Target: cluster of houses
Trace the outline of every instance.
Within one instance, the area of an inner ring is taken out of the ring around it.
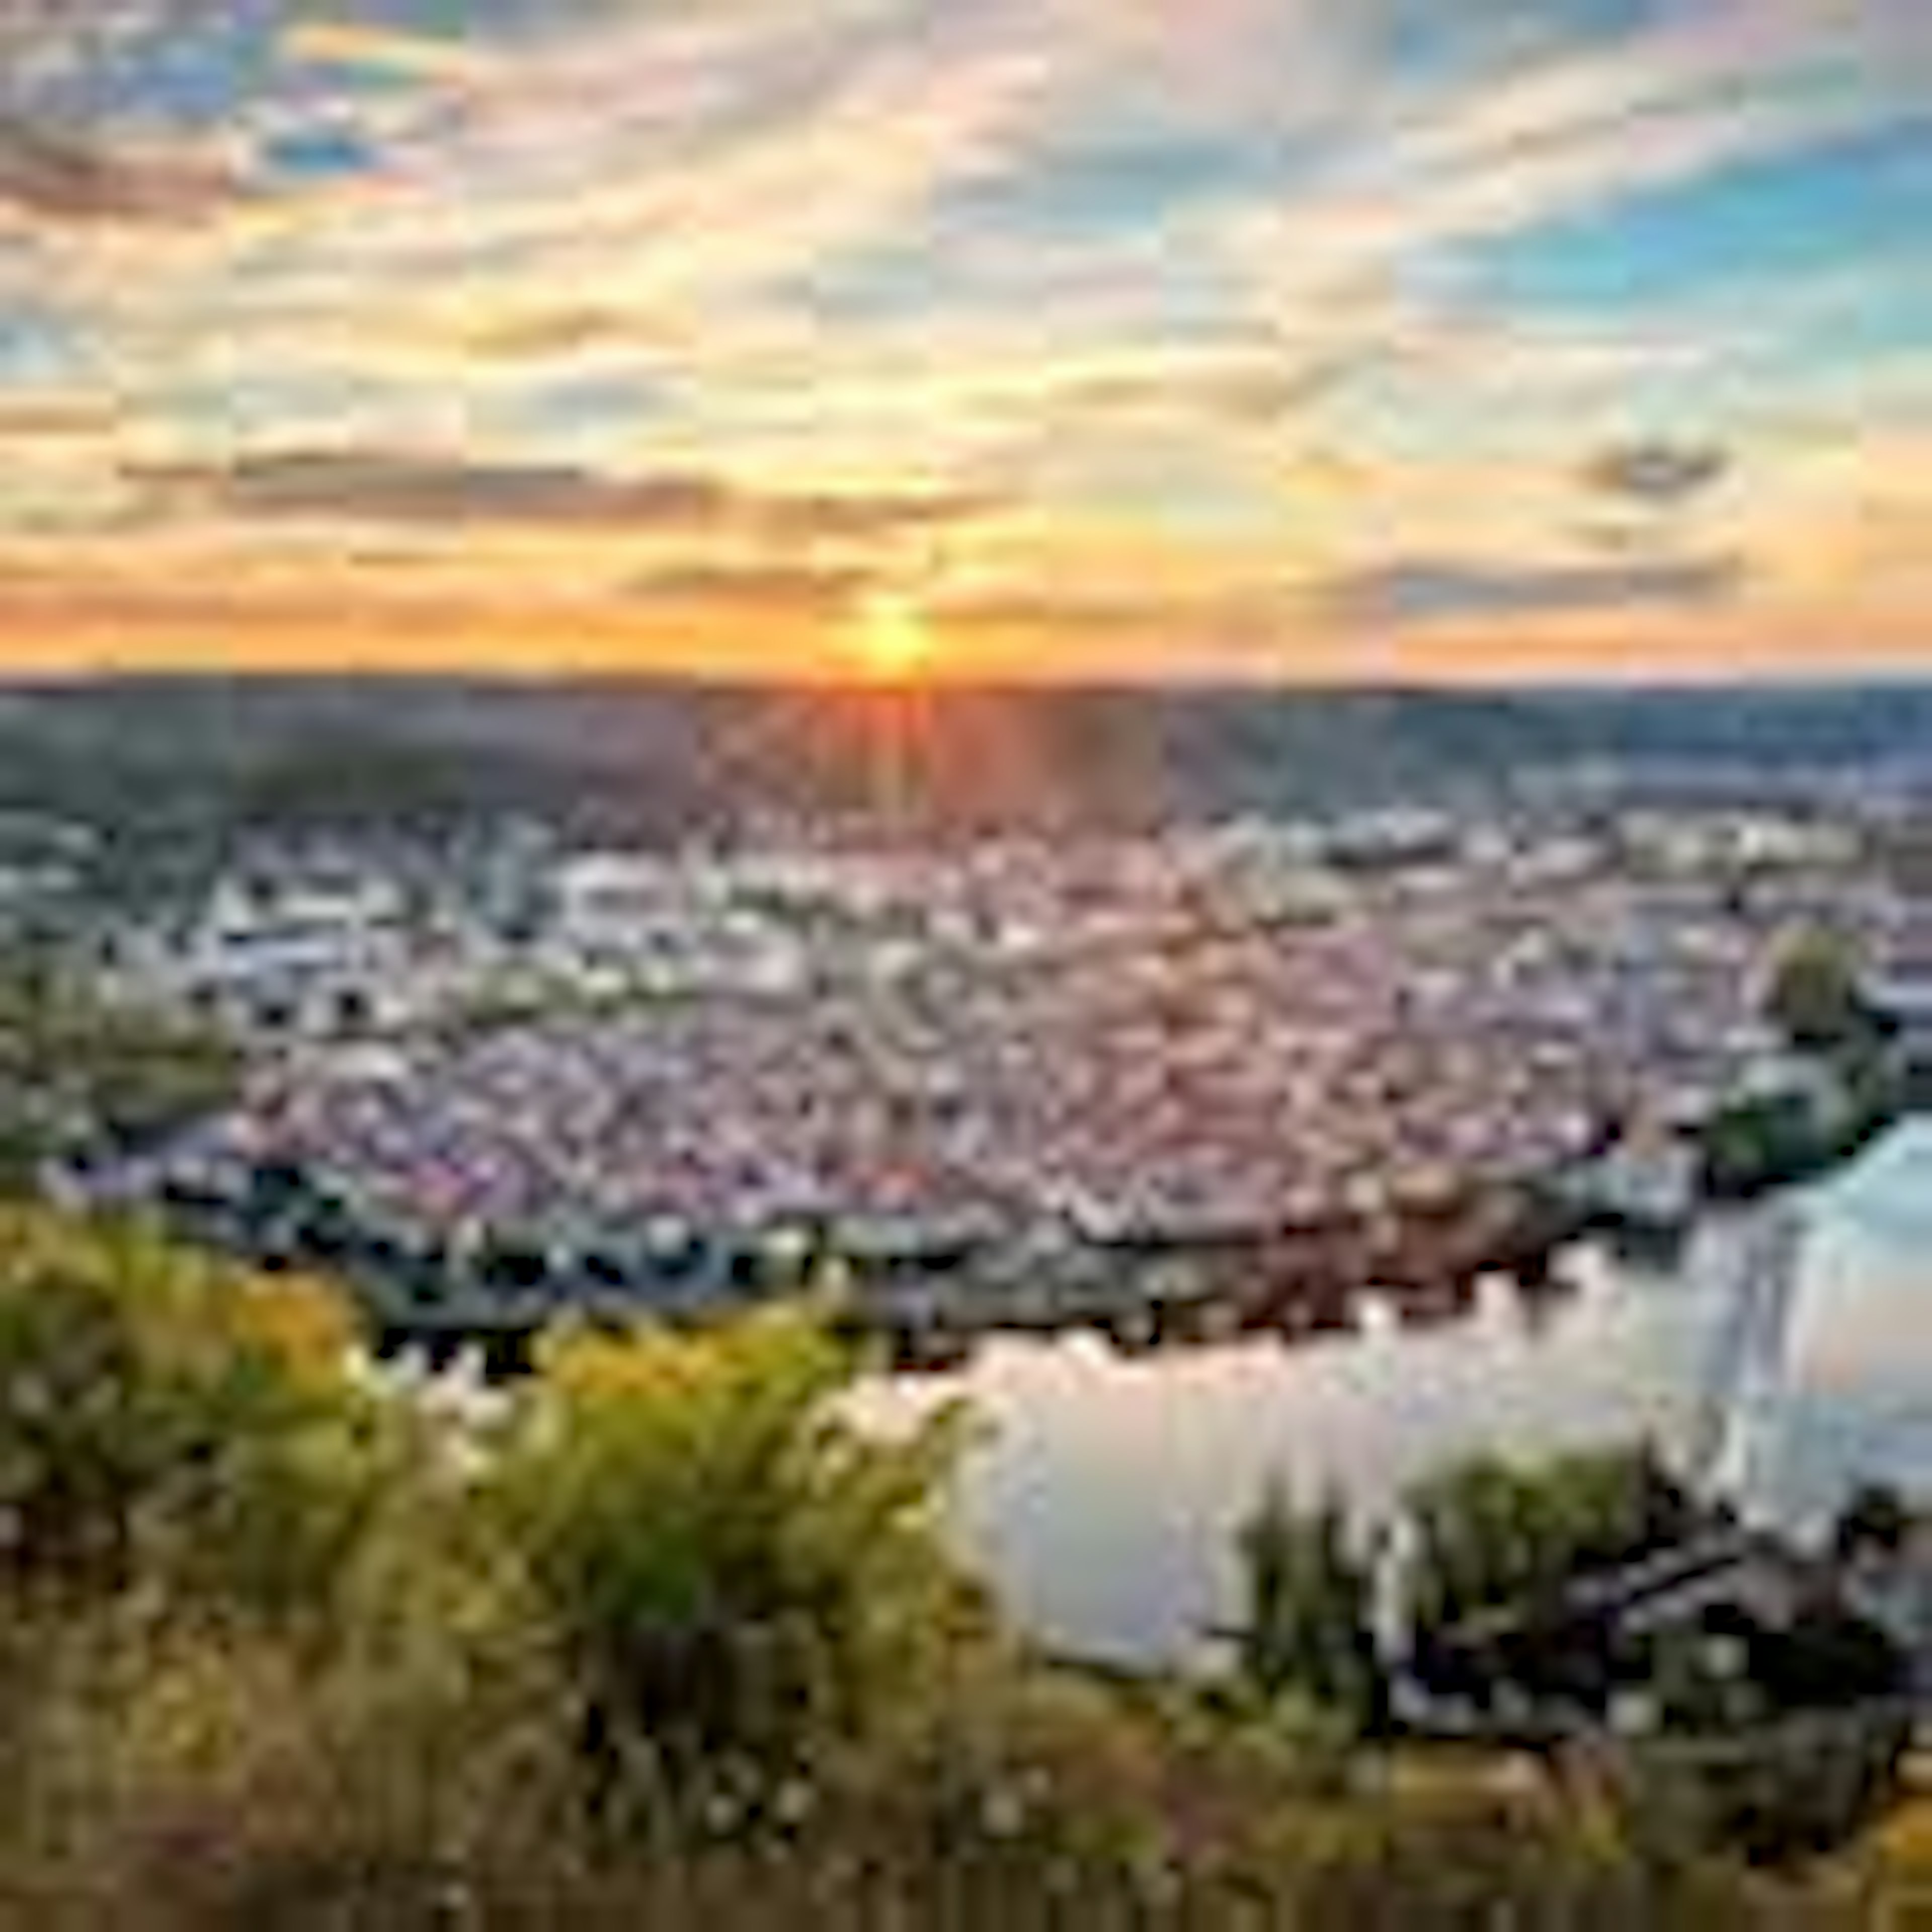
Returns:
[[[1856,827],[1784,812],[1727,812],[1688,820],[1660,813],[1471,818],[1409,812],[1329,825],[1245,821],[1133,839],[1046,843],[1012,838],[928,852],[580,850],[536,838],[440,871],[356,851],[245,854],[198,898],[115,928],[102,976],[113,995],[218,1018],[254,1044],[254,1073],[232,1110],[105,1182],[122,1192],[181,1186],[247,1200],[258,1171],[286,1171],[408,1246],[475,1236],[531,1252],[610,1253],[648,1232],[700,1283],[800,1228],[850,1255],[1059,1254],[1070,1281],[1078,1245],[1172,1250],[1352,1223],[1399,1235],[1404,1220],[1567,1172],[1593,1204],[1637,1226],[1678,1226],[1691,1202],[1690,1132],[1721,1098],[1816,1078],[1787,1054],[1762,1016],[1761,962],[1792,926],[1828,922],[1887,963],[1907,963],[1932,914],[1864,860]]]

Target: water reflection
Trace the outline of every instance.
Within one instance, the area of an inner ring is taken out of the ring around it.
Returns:
[[[1786,1515],[1809,1518],[1832,1509],[1851,1484],[1876,1471],[1909,1488],[1932,1492],[1932,1120],[1918,1120],[1897,1131],[1853,1167],[1815,1191],[1802,1294],[1795,1314],[1778,1426],[1765,1483],[1774,1502]]]
[[[1568,1254],[1555,1285],[1528,1291],[1494,1276],[1426,1304],[1358,1295],[1301,1323],[1221,1341],[1124,1355],[1094,1334],[1046,1340],[994,1336],[950,1372],[883,1378],[857,1393],[860,1412],[883,1427],[963,1396],[990,1426],[988,1438],[969,1460],[954,1503],[958,1537],[1028,1626],[1050,1641],[1124,1656],[1186,1654],[1231,1605],[1232,1532],[1272,1472],[1304,1498],[1333,1492],[1360,1512],[1383,1509],[1407,1482],[1448,1458],[1488,1448],[1521,1451],[1650,1436],[1673,1451],[1691,1442],[1725,1339],[1732,1289],[1724,1264],[1741,1229],[1721,1220],[1700,1229],[1678,1267],[1649,1272],[1588,1250]],[[1828,1508],[1850,1480],[1870,1472],[1932,1481],[1932,1123],[1898,1132],[1847,1174],[1816,1190],[1777,1439],[1762,1476],[1781,1511]]]
[[[1556,1304],[1579,1292],[1592,1258],[1582,1253],[1566,1257],[1562,1268],[1536,1270],[1518,1279],[1498,1274],[1454,1274],[1407,1286],[1354,1289],[1312,1280],[1297,1292],[1244,1304],[1234,1295],[1138,1306],[1130,1313],[1070,1324],[1053,1346],[1081,1348],[1080,1336],[1104,1343],[1104,1352],[1132,1360],[1224,1346],[1244,1338],[1266,1337],[1292,1347],[1318,1337],[1386,1336],[1400,1329],[1424,1330],[1466,1319],[1483,1307],[1508,1305],[1528,1326],[1538,1327]],[[1004,1332],[997,1326],[970,1333],[938,1327],[898,1330],[892,1340],[893,1369],[900,1376],[951,1375],[970,1371],[980,1352]]]

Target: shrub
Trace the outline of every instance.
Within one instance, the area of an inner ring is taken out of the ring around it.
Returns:
[[[1583,1571],[1625,1561],[1679,1532],[1684,1525],[1685,1504],[1648,1450],[1640,1448],[1579,1452],[1529,1466],[1484,1456],[1448,1468],[1414,1486],[1406,1501],[1418,1532],[1420,1552],[1413,1583],[1416,1619],[1426,1631],[1449,1624],[1476,1610],[1501,1605],[1528,1609]]]
[[[648,1330],[616,1339],[580,1334],[554,1348],[490,1483],[490,1506],[520,1552],[588,1698],[592,1744],[605,1753],[640,1739],[676,1760],[730,1752],[781,1761],[807,1748],[813,1737],[862,1731],[929,1681],[968,1620],[973,1598],[941,1552],[934,1521],[939,1489],[961,1440],[958,1416],[947,1414],[908,1439],[890,1444],[866,1437],[837,1414],[835,1399],[852,1373],[853,1360],[808,1312],[770,1310],[701,1335]]]
[[[1306,1514],[1298,1514],[1279,1484],[1270,1485],[1240,1534],[1244,1600],[1243,1620],[1234,1632],[1241,1676],[1262,1696],[1273,1700],[1296,1691],[1358,1727],[1370,1722],[1382,1707],[1382,1682],[1370,1627],[1371,1573],[1368,1562],[1348,1547],[1347,1523],[1339,1506],[1332,1502]]]
[[[325,1612],[344,1559],[390,1474],[380,1414],[348,1389],[340,1369],[350,1331],[345,1310],[315,1285],[261,1280],[171,1248],[137,1228],[88,1228],[28,1208],[0,1213],[0,1520],[5,1576],[19,1588],[116,1592],[146,1574],[231,1594],[266,1611]]]

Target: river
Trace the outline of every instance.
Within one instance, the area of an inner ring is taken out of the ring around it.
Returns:
[[[1024,1627],[1048,1643],[1127,1661],[1185,1659],[1233,1606],[1234,1531],[1271,1473],[1305,1498],[1331,1492],[1364,1516],[1381,1510],[1412,1478],[1448,1459],[1482,1449],[1521,1454],[1648,1436],[1679,1453],[1694,1441],[1732,1382],[1739,1246],[1752,1234],[1748,1211],[1712,1218],[1671,1268],[1645,1270],[1586,1249],[1562,1257],[1563,1289],[1529,1298],[1500,1281],[1484,1282],[1466,1312],[1427,1326],[1402,1325],[1388,1300],[1366,1293],[1349,1329],[1291,1340],[1262,1337],[1124,1358],[1095,1336],[992,1337],[957,1371],[877,1378],[854,1393],[855,1409],[869,1425],[890,1430],[952,1399],[969,1402],[984,1432],[962,1468],[950,1506],[956,1540]],[[1909,1121],[1800,1198],[1806,1232],[1774,1382],[1748,1466],[1749,1499],[1766,1514],[1794,1523],[1814,1520],[1867,1476],[1932,1490],[1932,1120]]]

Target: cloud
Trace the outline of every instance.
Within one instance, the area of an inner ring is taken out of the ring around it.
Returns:
[[[850,608],[871,585],[871,574],[859,568],[777,562],[688,565],[668,567],[639,578],[630,586],[632,595],[649,604],[722,605],[734,609],[788,615],[822,615]]]
[[[236,23],[232,0],[0,0],[0,236],[23,224],[55,230],[194,229],[259,201],[262,190],[241,164],[236,121],[198,109],[194,116],[141,107],[144,90],[165,91],[178,51],[201,30],[220,31]]]
[[[41,395],[25,394],[10,399],[0,394],[0,446],[17,444],[62,444],[86,442],[107,436],[122,423],[122,412],[111,401],[73,392]]]
[[[449,345],[460,353],[484,362],[555,364],[586,351],[613,346],[628,346],[652,337],[649,328],[619,309],[590,302],[516,304],[500,316],[466,315],[448,331]]]
[[[693,475],[621,479],[562,464],[480,462],[459,457],[371,449],[296,449],[243,455],[226,462],[178,462],[131,466],[128,478],[159,506],[218,511],[245,519],[317,519],[379,525],[463,525],[504,523],[555,526],[686,525],[718,520],[730,508],[729,496],[715,481]]]
[[[429,111],[416,134],[391,144],[389,193],[357,208],[308,264],[322,277],[355,286],[459,278],[476,294],[505,285],[526,296],[532,284],[606,290],[629,308],[669,314],[752,296],[889,239],[919,220],[945,192],[1011,162],[1015,146],[1052,100],[1054,63],[1004,7],[957,22],[949,15],[897,22],[850,0],[820,10],[730,9],[714,21],[676,15],[536,44],[446,112]]]
[[[1354,140],[1337,148],[1292,199],[1262,215],[1239,218],[1237,242],[1284,305],[1334,292],[1385,285],[1472,249],[1587,218],[1647,195],[1673,190],[1744,161],[1800,150],[1837,136],[1906,119],[1917,110],[1909,91],[1898,89],[1882,0],[1849,0],[1838,16],[1778,0],[1751,0],[1730,8],[1662,12],[1660,24],[1617,38],[1573,44],[1443,86],[1418,88],[1362,118]]]
[[[1176,643],[1210,636],[1231,643],[1272,633],[1279,625],[1280,610],[1267,598],[1230,593],[1190,595],[1178,591],[1150,591],[1140,594],[1043,587],[1007,590],[944,598],[932,605],[933,619],[941,626],[1064,639],[1077,636],[1101,642],[1155,637]]]
[[[1716,445],[1664,440],[1645,440],[1618,444],[1596,452],[1583,466],[1582,478],[1588,487],[1609,496],[1648,508],[1666,509],[1684,505],[1708,492],[1724,479],[1733,465],[1730,452]]]
[[[1398,559],[1346,572],[1322,588],[1318,599],[1327,616],[1351,626],[1390,628],[1478,620],[1584,616],[1647,607],[1708,608],[1731,602],[1744,586],[1748,573],[1740,558],[1726,554],[1608,561],[1501,562],[1424,557]]]
[[[121,70],[130,62],[148,58],[166,38],[189,28],[198,20],[218,20],[232,0],[0,0],[0,91],[10,100],[50,94]]]
[[[430,529],[488,525],[530,531],[582,531],[634,533],[656,530],[725,531],[773,540],[828,541],[885,537],[954,521],[974,513],[978,502],[963,496],[770,491],[746,488],[696,470],[622,475],[570,464],[484,460],[458,455],[365,448],[260,452],[219,462],[168,462],[128,466],[125,478],[152,509],[214,512],[244,520],[300,520]]]
[[[337,19],[295,21],[282,38],[281,50],[286,58],[298,64],[431,83],[472,84],[488,80],[499,71],[499,62],[483,50],[450,38],[362,21]]]
[[[0,220],[9,212],[40,224],[164,227],[222,217],[249,204],[256,191],[238,167],[207,152],[172,146],[119,143],[10,118],[0,120]]]

